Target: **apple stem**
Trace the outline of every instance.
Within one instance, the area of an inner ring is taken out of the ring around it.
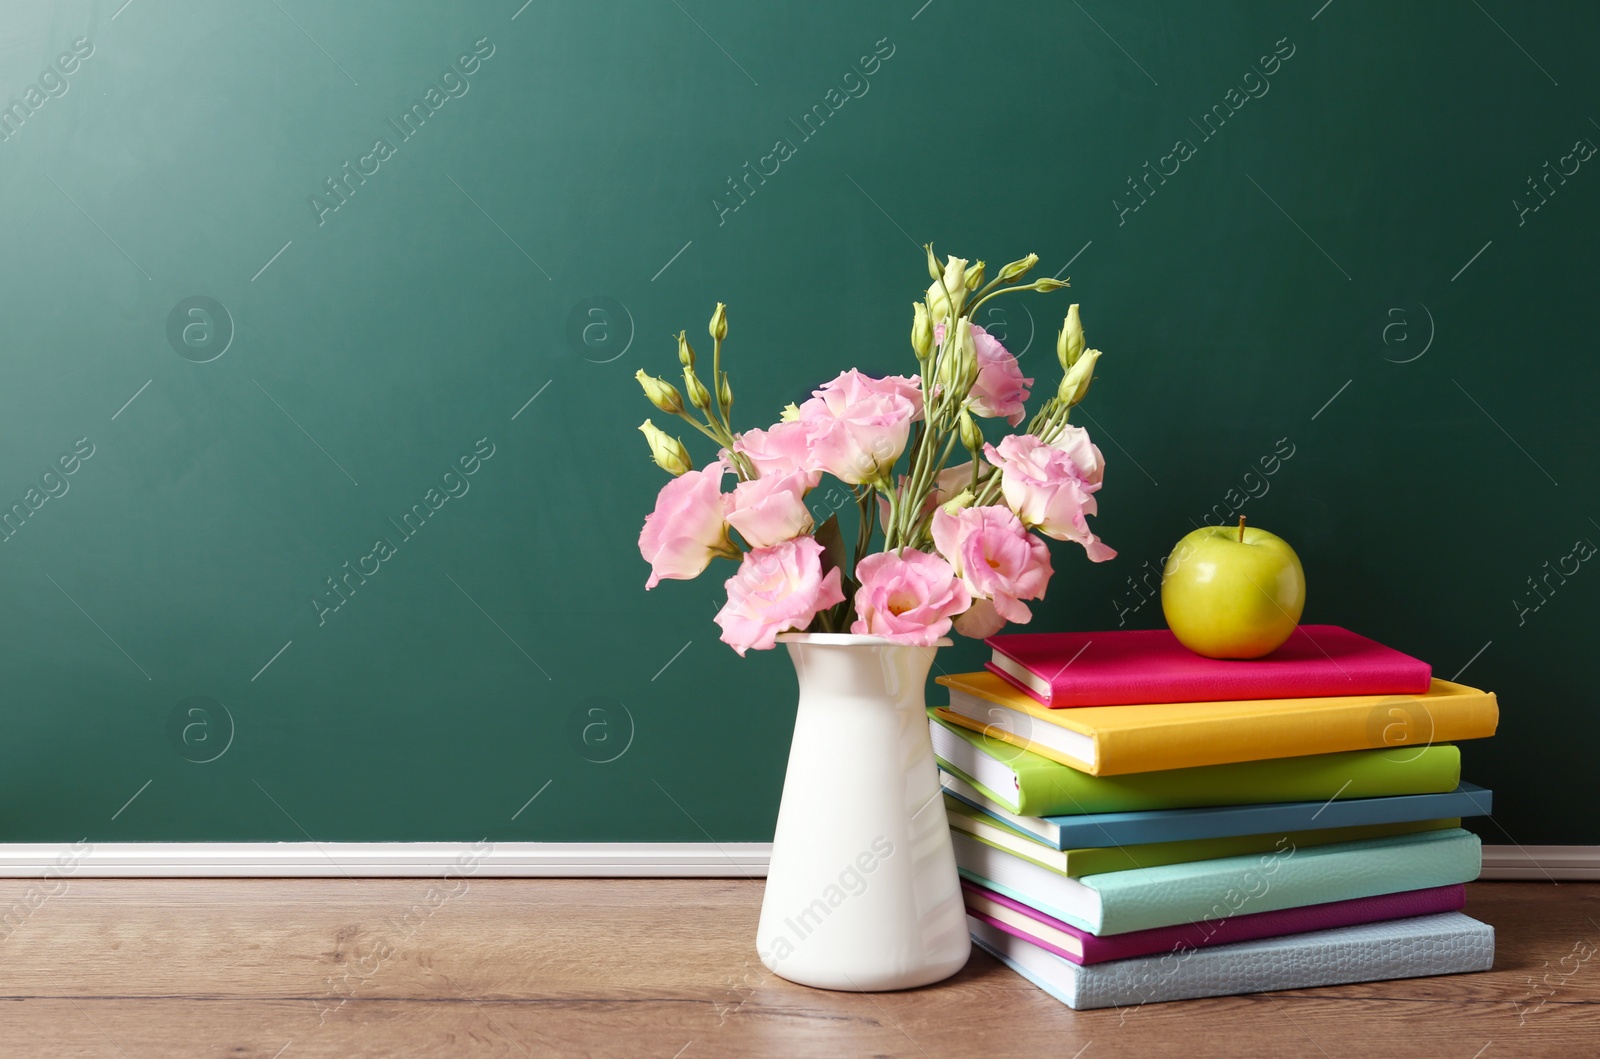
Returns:
[[[1238,539],[1240,543],[1244,543],[1244,534],[1246,519],[1246,517],[1241,515],[1239,521],[1239,535]]]

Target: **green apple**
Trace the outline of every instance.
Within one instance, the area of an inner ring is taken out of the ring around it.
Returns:
[[[1242,518],[1238,527],[1205,526],[1185,536],[1170,553],[1163,572],[1161,599],[1166,621],[1180,642],[1198,654],[1214,658],[1241,659],[1259,658],[1275,650],[1291,636],[1303,612],[1306,591],[1303,569],[1295,551],[1282,538],[1262,529],[1245,526]]]

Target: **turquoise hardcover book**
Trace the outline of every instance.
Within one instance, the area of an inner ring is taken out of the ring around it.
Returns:
[[[1310,847],[1296,847],[1286,839],[1273,852],[1157,866],[1071,878],[953,830],[951,837],[960,874],[975,882],[1098,936],[1186,923],[1225,921],[1232,916],[1468,882],[1477,877],[1481,866],[1481,846],[1477,835],[1457,828]]]

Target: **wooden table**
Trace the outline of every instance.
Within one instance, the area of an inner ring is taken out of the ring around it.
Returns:
[[[0,1055],[53,1057],[299,1059],[309,1056],[649,1056],[690,1059],[714,1056],[1079,1057],[1439,1057],[1600,1056],[1600,884],[1479,883],[1470,885],[1467,912],[1498,928],[1497,967],[1488,973],[1073,1013],[979,951],[957,977],[938,986],[899,994],[864,995],[818,991],[792,985],[765,972],[752,949],[762,883],[742,880],[473,880],[449,887],[424,880],[74,880],[55,895],[25,881],[0,882]]]

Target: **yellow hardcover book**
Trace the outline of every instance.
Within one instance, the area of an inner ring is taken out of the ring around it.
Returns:
[[[1424,695],[1374,695],[1049,709],[988,671],[938,677],[950,691],[950,705],[937,711],[945,719],[1093,775],[1114,775],[1367,749],[1426,745],[1493,736],[1499,713],[1495,694],[1435,678]]]

